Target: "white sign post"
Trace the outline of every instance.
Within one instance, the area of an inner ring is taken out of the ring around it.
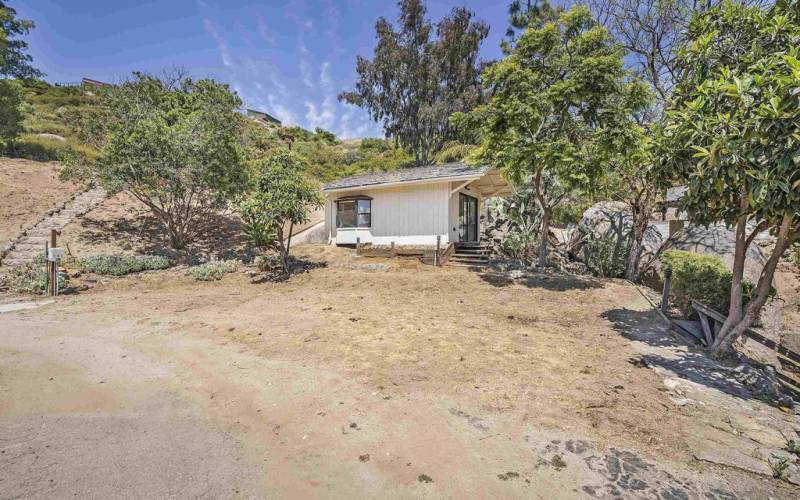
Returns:
[[[64,258],[65,254],[65,248],[49,248],[47,255],[47,260],[52,263],[54,284],[53,291],[53,295],[57,296],[59,291],[58,266],[58,262]]]

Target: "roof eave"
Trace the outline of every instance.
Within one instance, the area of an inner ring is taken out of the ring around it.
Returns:
[[[365,184],[354,186],[330,188],[323,188],[323,192],[328,193],[357,190],[370,189],[379,189],[404,185],[426,184],[479,179],[486,175],[486,172],[477,174],[441,177],[423,179],[400,181],[396,181],[383,183]]]

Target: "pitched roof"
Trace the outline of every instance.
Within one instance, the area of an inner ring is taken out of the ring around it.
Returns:
[[[333,190],[416,181],[433,181],[454,178],[481,176],[491,169],[487,166],[472,166],[461,163],[450,163],[439,165],[431,165],[418,167],[404,168],[392,171],[362,174],[341,178],[325,185],[323,190]]]

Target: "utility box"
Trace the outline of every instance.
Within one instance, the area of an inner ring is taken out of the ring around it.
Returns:
[[[48,251],[47,260],[51,262],[55,262],[63,259],[65,255],[65,248],[49,248]]]

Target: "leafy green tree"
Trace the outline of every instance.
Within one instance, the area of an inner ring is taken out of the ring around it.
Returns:
[[[13,80],[4,79],[0,81],[0,152],[4,148],[8,147],[13,139],[22,131],[22,122],[24,118],[22,94],[19,84]]]
[[[479,80],[480,68],[478,57],[481,43],[488,35],[489,28],[485,23],[473,20],[475,14],[459,6],[434,26],[425,18],[426,10],[423,0],[399,0],[399,9],[398,30],[386,19],[380,18],[376,24],[377,42],[372,61],[358,56],[356,70],[359,76],[355,89],[340,94],[339,99],[366,109],[373,119],[382,123],[387,136],[394,138],[415,157],[416,164],[430,163],[435,153],[449,140],[458,140],[457,132],[447,120],[453,112],[470,110],[482,100]]]
[[[26,41],[21,38],[29,33],[34,26],[32,21],[18,18],[15,10],[0,0],[0,77],[4,78],[0,80],[0,144],[4,149],[9,147],[14,138],[21,132],[24,117],[22,105],[23,101],[22,92],[19,83],[8,78],[27,79],[39,77],[43,74],[31,65],[32,59],[30,55],[26,53],[28,46]]]
[[[183,249],[191,238],[204,229],[205,223],[235,195],[245,188],[247,180],[240,138],[240,121],[236,110],[242,103],[227,85],[208,80],[195,81],[178,75],[159,78],[135,72],[133,79],[106,91],[100,101],[101,111],[92,129],[99,135],[100,155],[95,165],[69,165],[68,175],[94,177],[111,191],[126,191],[148,207],[164,227],[174,248]]]
[[[603,168],[603,174],[597,186],[607,197],[624,202],[629,208],[631,215],[631,229],[625,264],[624,277],[632,281],[639,281],[642,266],[641,259],[645,234],[658,198],[665,187],[656,172],[654,136],[652,130],[639,124],[628,115],[627,127],[624,116],[620,117],[620,126],[609,132],[606,141],[599,154]]]
[[[768,298],[775,270],[780,258],[800,237],[800,82],[800,4],[796,1],[779,0],[772,8],[765,9],[728,2],[696,16],[690,24],[686,45],[679,56],[684,75],[674,92],[674,105],[668,112],[662,136],[661,173],[667,180],[686,184],[688,189],[682,200],[683,207],[696,223],[706,224],[722,221],[736,228],[736,239],[729,315],[712,348],[720,357],[731,353],[734,341],[751,325]],[[768,229],[776,236],[776,243],[757,284],[753,298],[744,306],[742,282],[746,252],[758,233]]]
[[[15,10],[7,5],[4,1],[0,0],[0,76],[21,79],[37,78],[44,75],[32,66],[32,57],[26,53],[29,44],[20,37],[27,35],[35,26],[32,21],[18,18]]]
[[[548,234],[554,206],[563,196],[548,192],[548,183],[568,192],[573,186],[586,185],[599,173],[598,153],[605,147],[614,147],[607,139],[616,128],[627,124],[619,124],[619,109],[635,110],[646,104],[648,92],[642,84],[631,80],[623,67],[624,51],[613,43],[607,31],[596,23],[586,7],[575,7],[560,15],[557,22],[546,23],[540,28],[528,28],[507,57],[487,69],[482,78],[487,90],[492,96],[492,100],[468,115],[456,115],[453,120],[463,126],[478,126],[485,139],[477,155],[480,160],[499,168],[517,185],[530,184],[541,211],[541,226],[538,256],[539,267],[546,266]]]
[[[251,191],[238,202],[238,211],[244,222],[246,232],[257,246],[278,249],[285,272],[290,270],[288,259],[294,225],[306,223],[309,219],[309,211],[322,205],[319,187],[308,179],[304,172],[306,166],[290,153],[283,151],[258,163],[255,169]]]

